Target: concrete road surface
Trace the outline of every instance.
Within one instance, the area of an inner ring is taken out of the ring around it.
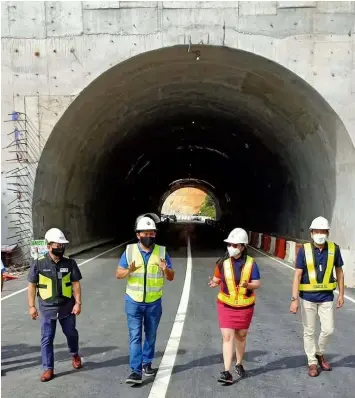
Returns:
[[[215,262],[224,249],[206,251],[196,239],[192,242],[192,268],[190,289],[184,289],[187,312],[182,315],[175,326],[184,325],[174,367],[160,370],[161,374],[170,375],[165,390],[154,383],[154,378],[146,378],[142,386],[132,387],[125,384],[124,379],[129,374],[128,359],[128,335],[124,310],[125,281],[117,281],[114,276],[117,260],[122,250],[118,248],[82,265],[83,306],[82,313],[78,318],[81,352],[84,358],[84,367],[80,371],[72,369],[65,339],[58,324],[55,344],[56,378],[48,383],[40,383],[40,322],[28,319],[25,291],[2,301],[2,368],[2,398],[19,397],[51,398],[74,397],[150,397],[168,398],[225,397],[274,397],[287,398],[300,397],[349,398],[354,396],[355,386],[355,303],[347,299],[344,308],[336,311],[336,331],[329,347],[329,357],[334,367],[332,372],[324,372],[317,378],[312,379],[307,376],[305,359],[302,343],[302,329],[299,315],[293,315],[288,312],[292,271],[284,265],[253,250],[261,271],[262,287],[258,293],[256,309],[248,340],[245,367],[249,372],[249,378],[226,388],[218,384],[216,380],[223,366],[221,351],[221,338],[216,315],[216,296],[218,291],[207,286],[208,276],[212,275]],[[154,366],[158,367],[168,343],[183,290],[187,266],[186,247],[176,245],[170,251],[176,273],[176,280],[167,286],[163,300],[163,315],[158,334]],[[76,260],[80,263],[106,251],[109,247],[102,247],[81,255]],[[16,281],[16,290],[26,286],[26,281]],[[5,296],[10,285],[6,285]]]

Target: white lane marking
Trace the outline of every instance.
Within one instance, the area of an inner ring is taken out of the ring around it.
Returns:
[[[295,268],[284,262],[267,254],[251,246],[250,246],[252,249],[258,252],[263,255],[268,257],[273,260],[280,263],[281,264],[293,270],[293,272]],[[346,295],[344,295],[344,299],[345,298],[351,302],[355,304],[355,299],[352,298]],[[333,291],[337,294],[339,294],[339,292],[337,291]]]
[[[187,265],[184,284],[179,306],[177,312],[176,316],[168,342],[156,376],[154,381],[148,398],[165,398],[174,365],[176,358],[186,316],[190,293],[192,272],[192,261],[190,239],[188,236],[187,247]]]
[[[79,267],[105,254],[125,245],[130,242],[132,241],[130,240],[129,240],[106,251],[99,254],[78,264]],[[5,300],[23,292],[29,289],[26,287],[22,289],[14,292],[1,298],[1,301]]]

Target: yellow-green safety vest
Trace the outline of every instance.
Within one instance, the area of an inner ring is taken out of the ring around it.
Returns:
[[[39,277],[37,287],[38,291],[38,295],[43,301],[50,302],[59,299],[72,298],[72,293],[71,270],[69,267],[67,272],[61,272],[62,279],[58,279],[57,272],[53,272],[47,268],[48,266],[43,261],[39,261],[45,259],[45,255],[37,260],[37,265]],[[61,292],[58,292],[60,288]]]
[[[299,290],[309,292],[326,291],[330,291],[335,290],[337,286],[337,282],[331,282],[331,278],[333,274],[335,255],[335,246],[334,242],[328,242],[328,253],[326,271],[325,269],[324,277],[322,282],[318,283],[317,278],[317,274],[315,268],[315,264],[313,248],[311,243],[304,244],[305,255],[306,259],[306,263],[308,274],[309,280],[309,284],[300,284]]]
[[[134,301],[139,302],[152,303],[162,297],[165,278],[163,272],[159,266],[160,259],[165,259],[166,251],[166,247],[155,245],[148,261],[147,265],[145,265],[143,257],[139,249],[138,244],[132,244],[127,246],[126,251],[126,258],[129,265],[135,260],[135,267],[141,267],[129,275],[127,283],[126,292]]]

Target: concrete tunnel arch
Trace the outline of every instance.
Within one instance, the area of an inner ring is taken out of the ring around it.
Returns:
[[[118,237],[132,230],[136,216],[146,211],[156,212],[161,197],[167,190],[170,182],[186,176],[207,181],[216,187],[218,192],[228,191],[233,205],[230,222],[255,230],[271,231],[292,236],[306,237],[309,221],[315,216],[321,214],[332,219],[335,202],[340,195],[337,183],[337,164],[340,158],[345,162],[354,158],[354,146],[340,118],[315,89],[288,69],[258,55],[225,47],[203,45],[195,47],[200,51],[199,59],[184,46],[169,47],[140,54],[109,69],[84,89],[66,111],[53,129],[41,156],[37,171],[33,199],[33,223],[35,236],[43,236],[46,228],[56,225],[65,231],[73,245],[113,236]],[[341,214],[339,220],[345,222],[346,215]]]

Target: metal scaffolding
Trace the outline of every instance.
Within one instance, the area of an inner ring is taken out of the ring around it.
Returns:
[[[9,130],[10,144],[3,149],[8,151],[11,155],[6,161],[14,165],[12,169],[6,172],[5,178],[8,192],[11,199],[8,205],[9,227],[9,235],[7,241],[7,246],[14,248],[13,254],[11,258],[12,265],[26,265],[30,260],[30,247],[33,237],[32,214],[32,199],[34,184],[36,170],[43,147],[41,140],[40,134],[25,113],[15,111],[8,115],[12,118],[5,121],[11,126]]]

